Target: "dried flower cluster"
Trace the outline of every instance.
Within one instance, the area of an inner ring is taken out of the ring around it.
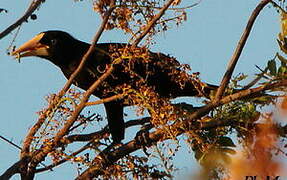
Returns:
[[[138,34],[142,33],[145,29],[147,25],[154,17],[166,2],[166,0],[154,1],[146,0],[142,1],[132,0],[126,0],[122,1],[116,1],[115,5],[116,9],[113,12],[109,21],[106,26],[106,29],[121,29],[127,33],[131,34],[134,39]],[[162,19],[154,25],[147,38],[147,39],[151,39],[152,36],[161,32],[167,31],[174,22],[177,25],[181,24],[184,20],[185,22],[187,18],[186,8],[178,8],[181,2],[182,1],[174,1],[172,4],[173,8],[169,8],[169,11],[167,11]],[[103,16],[110,6],[110,0],[94,0],[93,3],[94,10]]]

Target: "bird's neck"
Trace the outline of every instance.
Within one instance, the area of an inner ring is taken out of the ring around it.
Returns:
[[[68,46],[64,48],[64,52],[63,53],[59,53],[60,55],[56,57],[52,58],[52,60],[51,60],[53,63],[61,68],[63,67],[68,68],[67,66],[70,64],[74,64],[74,66],[78,66],[82,58],[87,51],[90,45],[87,43],[77,40],[78,41],[67,45]]]

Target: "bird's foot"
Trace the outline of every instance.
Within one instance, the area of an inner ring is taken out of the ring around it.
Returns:
[[[140,145],[142,148],[144,153],[148,156],[150,156],[150,155],[147,151],[147,146],[149,146],[153,143],[152,142],[149,136],[149,130],[147,129],[143,129],[139,131],[138,131],[135,137],[136,144]]]
[[[113,141],[110,145],[111,147],[115,147],[122,146],[124,144],[120,141]]]

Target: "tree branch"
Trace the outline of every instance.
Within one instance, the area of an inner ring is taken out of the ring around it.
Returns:
[[[209,129],[221,126],[231,125],[232,121],[228,120],[224,120],[220,121],[216,120],[204,122],[198,122],[194,120],[199,119],[210,112],[213,109],[219,106],[233,101],[242,99],[264,91],[273,89],[275,88],[287,86],[287,80],[281,80],[283,81],[268,84],[258,87],[251,89],[243,90],[234,94],[226,96],[217,102],[212,102],[192,113],[186,120],[181,122],[177,122],[170,126],[171,132],[178,132],[173,136],[178,136],[188,131],[192,130]],[[113,163],[122,158],[126,155],[131,153],[143,147],[143,144],[136,143],[136,140],[133,140],[118,148],[113,151],[104,151],[97,156],[93,161],[95,165],[89,168],[76,178],[78,180],[88,179],[104,173],[102,170],[113,164]],[[154,143],[165,140],[171,138],[164,135],[167,133],[163,130],[159,129],[149,134],[147,139],[149,139],[149,144],[146,144],[147,147],[151,146]],[[282,129],[286,130],[286,126]]]
[[[21,149],[21,147],[11,141],[4,137],[0,135],[0,139],[3,139],[5,141],[18,149]]]
[[[1,39],[7,35],[12,31],[22,24],[22,23],[27,21],[28,19],[33,13],[41,4],[42,2],[43,4],[44,0],[33,0],[26,11],[23,16],[19,18],[16,22],[11,25],[3,31],[0,34],[0,39]]]
[[[105,134],[109,133],[108,126],[105,126],[102,130],[95,132],[87,134],[77,134],[69,136],[65,138],[61,141],[64,144],[68,144],[72,143],[76,141],[82,141],[80,142],[86,141],[90,141],[94,139],[102,139]],[[150,121],[150,117],[144,117],[146,118],[142,118],[128,121],[129,122],[125,122],[125,128],[127,128],[138,125],[142,125]]]
[[[43,172],[49,170],[50,170],[55,167],[64,163],[68,161],[77,155],[81,153],[90,147],[91,143],[90,141],[88,144],[87,142],[87,144],[76,151],[67,156],[67,157],[56,162],[43,168],[37,169],[36,169],[35,173],[38,173]]]
[[[9,179],[14,175],[18,173],[20,173],[20,166],[24,161],[24,159],[23,159],[19,160],[19,161],[15,163],[9,168],[0,176],[0,180],[5,180]]]
[[[73,125],[77,118],[80,113],[83,109],[90,96],[99,85],[111,74],[113,70],[113,66],[111,66],[99,79],[95,81],[92,85],[84,94],[80,104],[78,105],[74,111],[71,116],[66,122],[63,127],[55,136],[53,141],[51,145],[47,146],[41,150],[36,153],[32,158],[32,162],[31,167],[34,168],[36,167],[38,163],[42,161],[49,152],[52,151],[53,148],[57,147],[63,137],[68,133],[71,126]]]
[[[121,99],[126,95],[122,94],[118,94],[116,95],[102,99],[92,102],[88,102],[87,101],[86,106],[89,106],[101,104],[105,103],[119,99]]]
[[[80,153],[87,149],[88,149],[91,144],[91,143],[95,143],[94,139],[102,139],[104,135],[105,134],[109,133],[108,126],[106,126],[101,130],[93,133],[87,134],[78,134],[69,136],[60,141],[63,145],[67,145],[77,141],[78,142],[82,142],[91,141],[78,150],[69,155],[68,157],[61,160],[52,164],[36,170],[35,172],[37,173],[49,170],[68,161]],[[150,121],[150,117],[145,117],[147,118],[143,118],[132,120],[131,120],[125,123],[125,128],[126,128],[137,125],[141,125],[146,123]]]
[[[110,16],[115,7],[114,5],[114,1],[115,0],[111,1],[110,9],[106,12],[102,23],[94,38],[92,43],[90,47],[86,53],[83,57],[80,64],[70,77],[66,84],[58,94],[55,101],[49,105],[49,106],[40,117],[38,121],[30,130],[24,142],[23,149],[21,153],[21,158],[29,156],[29,152],[30,146],[34,136],[45,120],[51,110],[57,104],[57,100],[64,96],[64,95],[71,85],[74,79],[84,66],[86,61],[94,51],[96,47],[96,44],[103,31]],[[47,154],[51,150],[68,131],[75,121],[79,114],[85,106],[85,104],[90,96],[100,83],[108,77],[111,73],[114,67],[112,66],[88,89],[84,95],[83,99],[74,112],[71,118],[67,122],[62,130],[58,132],[54,140],[55,140],[52,146],[46,149],[40,153],[38,151],[37,155],[33,156],[34,161],[31,169],[34,170],[37,164],[42,161]]]
[[[220,100],[221,99],[226,88],[230,80],[236,65],[238,61],[242,51],[245,45],[248,38],[253,25],[256,19],[260,12],[271,0],[262,0],[257,6],[252,13],[249,19],[246,27],[238,43],[234,53],[230,60],[226,71],[220,85],[219,89],[218,89],[214,100],[215,102]]]
[[[83,68],[85,64],[85,63],[89,58],[95,50],[96,49],[96,45],[100,37],[104,30],[107,23],[112,12],[115,8],[115,2],[116,1],[112,0],[110,6],[109,10],[107,10],[104,16],[104,18],[99,29],[94,37],[92,41],[92,43],[85,55],[83,57],[81,61],[81,62],[77,68],[72,74],[69,79],[64,86],[60,92],[59,95],[64,95],[70,87],[73,82],[73,81],[79,73]]]
[[[55,98],[54,102],[50,104],[48,108],[43,112],[39,118],[37,123],[31,128],[28,134],[25,139],[22,150],[21,155],[21,157],[28,155],[30,146],[34,136],[38,130],[42,125],[47,117],[49,113],[47,113],[53,109],[57,103],[58,100],[64,95],[71,85],[74,79],[77,75],[82,69],[83,68],[86,61],[96,48],[96,44],[104,29],[108,21],[109,17],[114,9],[114,2],[113,0],[110,8],[106,13],[104,17],[103,21],[99,29],[94,37],[91,45],[86,53],[83,57],[80,64],[70,77],[62,89]]]

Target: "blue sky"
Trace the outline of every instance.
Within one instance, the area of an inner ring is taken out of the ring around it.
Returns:
[[[163,52],[176,57],[180,62],[190,64],[193,71],[201,71],[201,78],[206,82],[218,84],[226,68],[226,64],[231,56],[241,34],[252,11],[259,1],[255,0],[229,0],[209,1],[203,0],[201,4],[192,9],[187,11],[188,19],[184,24],[169,31],[156,36],[156,44],[152,45],[151,50]],[[44,97],[59,90],[66,81],[59,69],[47,61],[33,57],[22,59],[20,64],[6,54],[6,50],[13,38],[13,33],[1,40],[0,51],[0,104],[1,118],[0,135],[10,139],[20,145],[28,130],[38,118],[36,112],[45,107],[46,102]],[[101,21],[98,15],[92,10],[91,1],[76,2],[72,1],[47,0],[36,13],[38,17],[36,21],[31,21],[23,24],[15,43],[18,46],[40,32],[53,29],[57,29],[67,31],[75,37],[84,41],[90,42]],[[257,20],[236,69],[235,74],[242,72],[251,76],[257,72],[255,64],[263,67],[269,59],[271,59],[278,50],[276,39],[279,29],[279,18],[273,7],[266,7]],[[7,0],[1,0],[0,8],[8,9],[9,13],[0,13],[0,32],[22,15],[30,1]],[[0,174],[13,163],[18,160],[19,151],[5,142],[0,141]],[[127,42],[130,38],[121,31],[107,31],[101,37],[100,42]],[[43,179],[53,178],[70,179],[75,176],[74,172],[70,173],[70,168],[61,168],[53,172],[41,174],[36,178]],[[191,166],[180,162],[187,157],[178,157],[177,163],[185,167]],[[100,105],[94,109],[96,112],[105,113]]]

